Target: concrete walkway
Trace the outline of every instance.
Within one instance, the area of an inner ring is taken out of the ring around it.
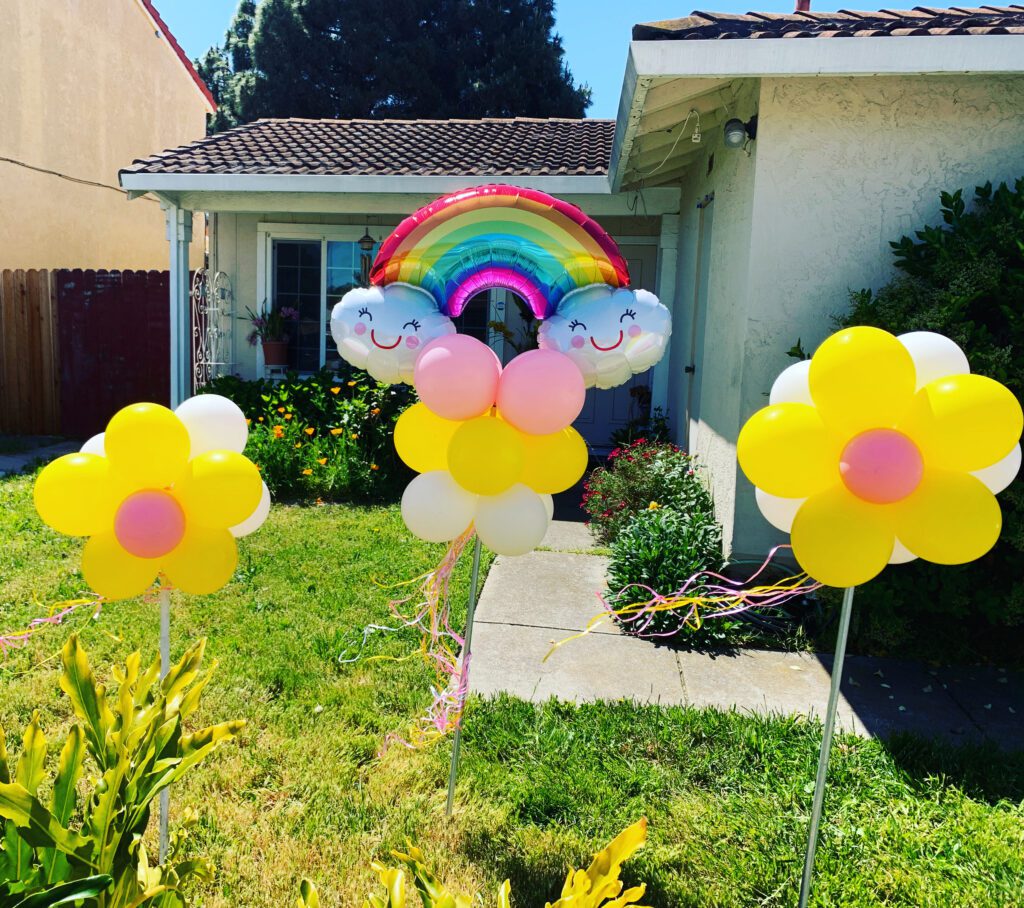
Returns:
[[[491,568],[479,602],[473,644],[472,691],[488,696],[504,691],[538,702],[553,697],[573,701],[631,699],[636,701],[756,712],[822,716],[827,705],[832,655],[743,650],[717,655],[679,650],[623,635],[609,622],[584,637],[565,644],[542,662],[553,644],[584,629],[590,619],[602,611],[596,594],[603,589],[607,559],[592,553],[594,544],[584,524],[555,521],[540,550],[518,558],[497,557]],[[853,656],[846,659],[838,726],[865,736],[885,736],[902,730],[961,742],[989,737],[1008,747],[1024,747],[1024,675],[988,666],[933,669],[917,663]]]
[[[38,446],[34,446],[24,451],[10,454],[0,454],[0,477],[21,472],[38,461],[48,462],[62,455],[80,450],[81,443],[72,441],[61,441],[54,443],[48,443]]]

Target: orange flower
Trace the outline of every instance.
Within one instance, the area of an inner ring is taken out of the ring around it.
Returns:
[[[379,466],[375,463],[370,465],[371,471],[375,471],[379,470]]]
[[[304,430],[305,434],[312,436],[315,432],[315,428],[313,427],[306,427]]]
[[[347,382],[347,386],[350,387],[355,387],[357,383],[355,380]]]
[[[324,465],[326,465],[327,461],[326,457],[318,459],[318,463],[323,466]]]
[[[322,498],[318,497],[316,500],[315,504],[318,506],[323,506],[324,502]]]
[[[279,413],[284,413],[285,411],[285,407],[281,406],[280,405],[277,409],[278,414]]]
[[[285,421],[286,420],[290,420],[293,418],[293,414],[287,412],[284,416]]]
[[[381,410],[379,407],[376,407],[371,410],[371,414],[375,416],[380,414]]]
[[[294,446],[296,448],[301,448],[302,444],[301,442],[296,442]]]
[[[303,470],[302,471],[302,475],[307,476],[311,475],[312,474],[312,470],[308,468]]]
[[[283,426],[279,425],[275,425],[273,428],[274,437],[277,439],[281,439],[284,435],[284,431]]]
[[[252,418],[246,418],[246,421],[247,425],[251,425],[252,420],[250,419]]]
[[[353,440],[357,440],[359,437],[358,433],[352,433],[350,437]]]
[[[343,428],[334,428],[330,430],[330,434],[333,436],[337,436],[343,432]]]
[[[258,422],[262,423],[264,422],[264,418],[265,417],[261,416],[259,417],[258,418]]]
[[[331,393],[336,395],[340,392],[341,388],[339,387],[333,387],[329,389]]]

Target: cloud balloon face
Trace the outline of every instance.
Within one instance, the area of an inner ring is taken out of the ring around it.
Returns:
[[[607,285],[595,284],[571,292],[563,298],[554,314],[541,324],[538,346],[545,349],[554,349],[571,357],[583,374],[587,387],[610,388],[624,383],[634,374],[646,371],[661,359],[666,350],[671,332],[671,315],[655,295],[645,290],[617,289]]]
[[[455,333],[455,326],[449,318],[441,313],[432,295],[426,291],[408,284],[394,283],[389,285],[352,289],[333,308],[330,322],[332,336],[342,357],[353,366],[365,370],[376,380],[386,383],[413,383],[413,372],[416,358],[427,343],[439,337]]]

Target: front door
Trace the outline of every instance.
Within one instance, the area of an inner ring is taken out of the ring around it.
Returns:
[[[606,453],[614,447],[612,436],[617,430],[625,428],[629,422],[642,416],[650,399],[651,370],[634,376],[625,384],[607,390],[588,389],[583,409],[574,426],[584,437],[593,453]],[[620,250],[627,263],[630,273],[631,285],[636,288],[655,289],[656,279],[657,245],[649,245],[621,245]]]

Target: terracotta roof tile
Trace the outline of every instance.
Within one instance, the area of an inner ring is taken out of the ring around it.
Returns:
[[[1024,25],[1024,5],[943,8],[919,7],[908,10],[887,9],[878,11],[796,12],[789,14],[750,12],[744,15],[696,11],[683,18],[634,25],[633,40],[688,40],[769,38],[915,36],[1019,34]]]
[[[312,120],[294,119],[264,119],[135,161],[123,173],[389,175],[458,175],[503,176],[546,175],[603,175],[608,172],[615,125],[614,120],[582,119],[385,120]]]

